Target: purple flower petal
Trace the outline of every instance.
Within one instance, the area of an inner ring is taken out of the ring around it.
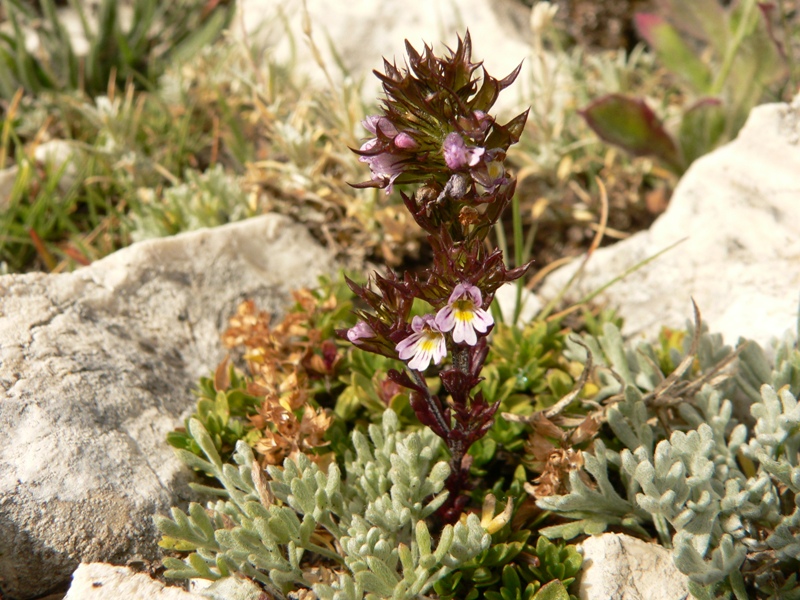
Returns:
[[[401,132],[394,137],[394,143],[398,148],[407,149],[413,149],[417,147],[417,143],[407,132]]]
[[[445,339],[431,314],[422,316],[415,316],[412,320],[412,334],[397,344],[395,348],[400,359],[408,362],[408,367],[420,371],[426,370],[432,361],[438,365],[445,357],[447,352]]]
[[[453,341],[457,343],[465,343],[473,347],[477,342],[477,332],[486,333],[493,322],[493,317],[482,308],[482,295],[479,288],[471,284],[462,282],[456,285],[448,300],[447,304],[439,310],[436,316],[436,323],[442,332],[452,331]]]
[[[443,146],[443,151],[445,162],[450,169],[454,170],[458,170],[467,166],[472,167],[478,165],[485,152],[485,148],[475,147],[468,147],[461,136],[455,132],[451,132],[445,139]]]
[[[360,321],[355,326],[348,330],[347,335],[348,340],[354,344],[359,345],[361,339],[367,338],[371,338],[375,336],[375,332],[367,323]]]
[[[456,170],[463,168],[466,164],[466,146],[462,137],[457,132],[451,132],[444,140],[443,148],[444,160],[449,169]]]
[[[396,128],[386,117],[378,115],[369,115],[362,122],[362,126],[373,134],[377,135],[379,130],[383,135],[392,138],[399,134]]]

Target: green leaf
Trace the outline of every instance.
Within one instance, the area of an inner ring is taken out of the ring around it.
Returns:
[[[510,590],[515,590],[519,591],[521,587],[521,582],[519,576],[515,567],[511,565],[506,565],[503,570],[502,575],[502,582],[504,587]]]
[[[711,72],[708,66],[699,59],[697,53],[664,18],[654,14],[644,13],[638,13],[635,17],[636,27],[639,33],[648,43],[652,47],[661,63],[674,73],[683,78],[692,86],[696,93],[708,93],[712,80]]]
[[[228,399],[226,392],[222,391],[219,391],[216,396],[215,401],[215,412],[220,418],[223,427],[227,425],[230,415],[230,411]]]
[[[685,164],[689,165],[701,156],[716,148],[720,142],[725,131],[726,119],[724,108],[719,100],[712,98],[706,98],[694,104],[684,113],[678,134],[678,138],[683,159]]]
[[[631,98],[618,94],[611,94],[596,100],[580,112],[588,124],[602,140],[622,148],[635,156],[653,156],[658,158],[677,173],[683,173],[684,166],[675,143],[671,136],[667,133],[659,119],[643,100]]]
[[[569,600],[569,594],[561,581],[555,580],[543,586],[536,594],[533,600]]]
[[[419,553],[423,557],[431,554],[431,537],[428,529],[424,521],[418,521],[416,527],[416,540]],[[448,538],[452,542],[452,532]],[[446,526],[452,529],[452,526]],[[444,535],[441,537],[444,539]]]
[[[366,561],[371,571],[382,580],[383,584],[388,588],[393,590],[394,588],[399,582],[397,574],[387,566],[385,562],[374,556],[367,556]]]
[[[567,373],[559,369],[552,369],[547,374],[546,379],[548,387],[556,398],[560,398],[565,396],[571,392],[573,388],[574,382],[571,376]]]
[[[356,581],[367,591],[378,595],[383,598],[391,598],[394,591],[394,586],[390,585],[383,579],[372,572],[365,570],[355,574]]]
[[[687,35],[699,40],[705,38],[713,49],[717,57],[723,57],[730,41],[730,27],[726,10],[718,0],[666,0],[666,12],[671,15],[680,15],[680,27]]]
[[[213,442],[207,431],[200,421],[196,419],[191,419],[189,423],[189,432],[198,444],[211,463],[219,470],[222,466],[222,462]]]
[[[568,540],[582,534],[595,534],[602,533],[606,529],[608,525],[605,521],[592,519],[582,519],[572,522],[544,528],[539,531],[541,535],[551,539],[556,538],[562,538]]]

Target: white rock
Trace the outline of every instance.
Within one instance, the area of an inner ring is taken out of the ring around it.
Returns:
[[[380,82],[370,74],[373,69],[383,71],[382,56],[401,65],[405,64],[405,39],[409,40],[416,49],[421,51],[425,42],[441,53],[444,44],[455,49],[458,35],[463,35],[468,26],[472,38],[474,59],[483,60],[490,74],[498,78],[505,77],[531,54],[530,11],[514,0],[431,0],[411,4],[406,0],[307,0],[308,12],[313,38],[332,77],[341,81],[341,70],[337,63],[340,58],[344,71],[357,80],[365,78],[364,96],[371,100],[378,95]],[[242,0],[239,4],[239,14],[232,28],[233,33],[256,39],[261,35],[269,41],[270,52],[283,61],[295,55],[298,70],[319,84],[326,84],[324,72],[317,64],[307,43],[303,27],[303,0]],[[515,85],[516,93],[509,91],[502,95],[498,107],[516,108],[523,93],[521,82]],[[332,46],[338,56],[334,57]]]
[[[137,600],[141,599],[156,600],[208,600],[204,596],[187,592],[177,587],[169,587],[160,582],[154,580],[144,573],[136,573],[129,568],[102,563],[80,564],[74,573],[72,583],[66,595],[64,600]]]
[[[207,375],[225,354],[219,338],[240,301],[252,296],[263,309],[281,313],[293,288],[315,284],[317,275],[333,271],[333,260],[302,227],[274,214],[218,228],[138,243],[74,273],[0,276],[0,431],[4,432],[0,453],[0,595],[20,600],[40,594],[65,581],[81,561],[123,562],[130,557],[154,558],[159,553],[152,515],[180,501],[187,473],[165,442],[165,434],[179,424],[180,415],[195,405],[191,391],[200,375]]]
[[[581,544],[584,557],[584,565],[580,576],[579,599],[587,600],[684,600],[690,597],[688,590],[688,578],[677,570],[673,563],[670,550],[623,534],[606,533],[599,536],[590,537]]]
[[[766,345],[772,337],[780,337],[796,324],[800,285],[800,99],[793,104],[772,104],[756,107],[736,140],[695,162],[681,180],[666,211],[650,229],[594,254],[583,277],[568,296],[574,299],[596,289],[634,265],[685,238],[682,243],[602,294],[598,299],[618,308],[625,321],[623,333],[654,338],[661,326],[682,327],[692,316],[692,297],[712,331],[723,333],[728,343],[735,343],[741,335]],[[577,268],[573,263],[549,276],[539,294],[545,300],[554,296]]]
[[[143,573],[136,573],[129,568],[102,563],[81,563],[74,573],[71,585],[63,600],[261,600],[264,596],[262,590],[251,581],[234,577],[230,577],[213,583],[209,581],[197,592],[188,592],[178,587],[167,586]]]
[[[504,285],[499,288],[495,294],[495,298],[502,314],[504,323],[511,323],[513,319],[513,315],[516,308],[517,298],[516,296],[517,292],[516,284],[512,282]],[[528,290],[523,288],[520,300],[522,307],[519,314],[519,323],[526,323],[532,320],[539,312],[543,305],[539,298]]]

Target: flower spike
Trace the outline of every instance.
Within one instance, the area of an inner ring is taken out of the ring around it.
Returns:
[[[353,187],[378,187],[390,192],[394,186],[418,184],[416,191],[400,195],[417,224],[426,231],[433,254],[432,266],[420,275],[375,275],[366,287],[347,282],[370,310],[358,310],[359,324],[339,333],[363,350],[406,361],[406,371],[390,371],[389,380],[410,390],[410,404],[420,422],[444,440],[451,455],[451,473],[445,484],[450,494],[438,513],[447,523],[457,521],[469,498],[462,492],[470,487],[470,446],[492,427],[499,403],[489,404],[476,387],[488,352],[487,339],[495,323],[487,310],[499,286],[523,276],[529,265],[506,270],[501,250],[492,248],[485,240],[513,198],[516,182],[504,163],[509,146],[518,141],[527,117],[527,110],[502,126],[489,113],[500,92],[514,81],[520,68],[499,81],[488,74],[482,64],[471,60],[472,41],[468,32],[446,56],[439,58],[427,44],[420,53],[407,42],[407,68],[403,68],[384,60],[384,73],[377,73],[386,95],[381,113],[367,117],[362,124],[370,135],[356,152],[370,168],[371,179]],[[430,390],[423,373],[436,364],[443,391],[441,398]],[[415,301],[427,302],[436,312],[408,320]]]

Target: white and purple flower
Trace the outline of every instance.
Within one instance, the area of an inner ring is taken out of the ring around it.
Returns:
[[[347,337],[350,342],[356,345],[360,345],[362,339],[372,338],[375,337],[375,332],[366,322],[360,321],[347,331]]]
[[[387,182],[386,191],[387,194],[391,193],[394,181],[403,173],[403,167],[402,163],[405,157],[395,155],[389,152],[384,151],[360,156],[359,161],[364,162],[368,164],[374,181]],[[366,142],[360,147],[360,151],[364,152],[368,152],[374,149],[378,144],[378,138],[372,138]]]
[[[445,139],[443,145],[443,151],[445,162],[450,170],[458,170],[467,166],[472,167],[476,166],[480,161],[486,150],[480,147],[468,147],[461,135],[455,132],[451,132]]]
[[[477,342],[477,332],[486,333],[493,322],[493,317],[482,308],[482,296],[480,291],[477,287],[467,283],[459,283],[452,292],[447,304],[439,310],[435,318],[439,331],[446,332],[452,331],[453,341],[457,343],[465,343],[473,347]]]
[[[386,194],[391,193],[394,182],[402,173],[404,169],[404,161],[408,159],[407,151],[412,150],[417,147],[417,143],[411,135],[405,131],[399,132],[395,126],[385,117],[370,114],[362,123],[365,128],[376,136],[366,141],[360,148],[360,152],[367,153],[360,156],[359,160],[368,164],[371,171],[373,180],[386,184]],[[391,139],[391,147],[386,143],[385,138]]]
[[[398,135],[398,131],[391,121],[385,117],[380,115],[368,115],[362,122],[362,126],[373,134],[378,135],[378,131],[385,136],[392,138]]]
[[[433,315],[414,316],[411,325],[413,332],[410,336],[400,342],[396,346],[400,359],[408,362],[408,367],[420,371],[427,369],[432,360],[437,365],[443,360],[447,353],[445,337],[436,323]]]

